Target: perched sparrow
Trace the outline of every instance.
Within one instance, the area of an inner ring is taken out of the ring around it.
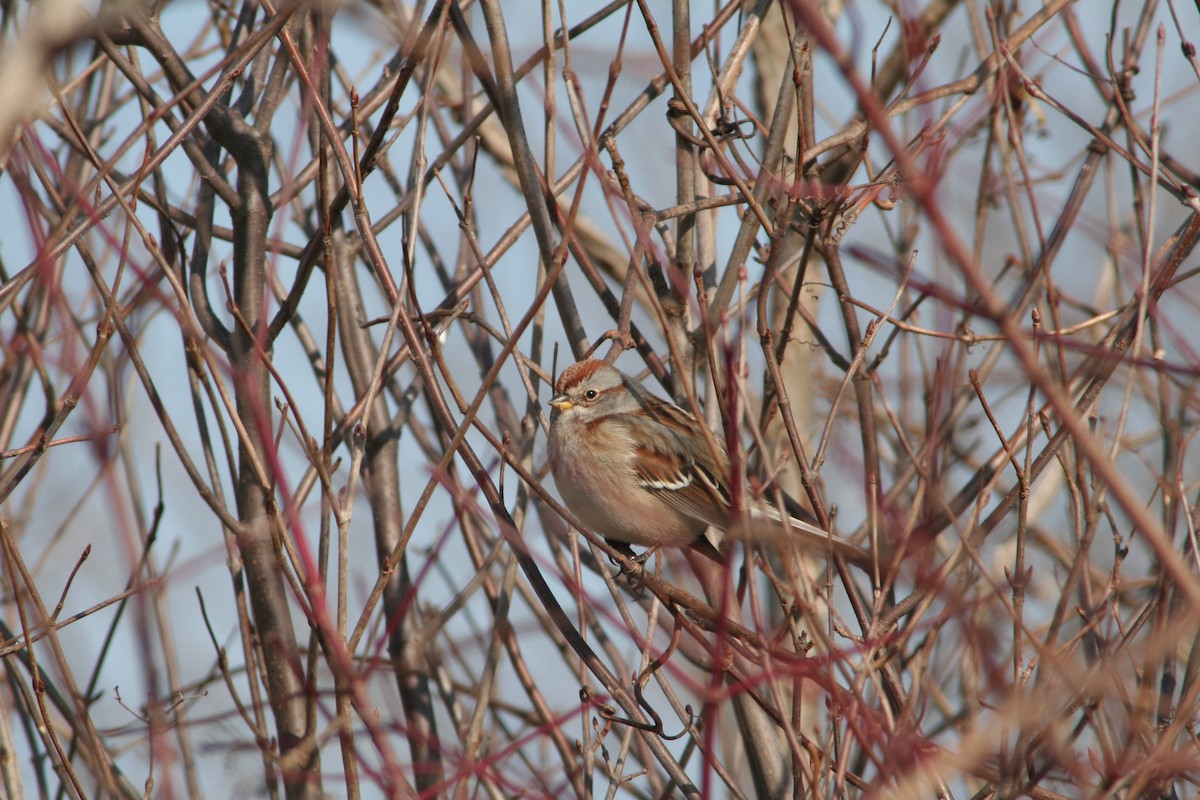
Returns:
[[[568,367],[558,379],[553,397],[548,452],[550,466],[563,501],[582,522],[615,545],[690,546],[720,561],[720,554],[703,535],[709,525],[725,531],[738,526],[737,538],[759,540],[752,528],[781,531],[783,539],[815,552],[832,551],[868,571],[873,560],[866,550],[792,517],[783,518],[771,507],[752,508],[742,520],[733,520],[728,487],[731,464],[718,439],[713,447],[695,416],[649,392],[642,384],[599,360],[586,360]]]

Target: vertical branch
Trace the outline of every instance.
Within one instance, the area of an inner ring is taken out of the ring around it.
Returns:
[[[672,0],[672,37],[671,64],[676,80],[673,85],[674,95],[668,104],[674,133],[676,204],[686,206],[698,198],[697,185],[697,171],[693,124],[685,109],[692,100],[691,5],[689,0]],[[675,248],[672,273],[659,289],[662,305],[667,314],[667,334],[675,343],[682,358],[680,379],[685,380],[698,366],[693,347],[687,338],[688,330],[684,292],[694,271],[703,268],[698,259],[697,214],[686,213],[679,216],[675,225]],[[710,272],[705,281],[714,280]]]

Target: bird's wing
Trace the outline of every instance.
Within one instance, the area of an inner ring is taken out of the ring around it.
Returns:
[[[666,436],[647,442],[637,448],[635,460],[635,471],[639,484],[685,515],[704,524],[723,528],[727,523],[729,503],[728,494],[720,478],[675,447],[673,437]]]

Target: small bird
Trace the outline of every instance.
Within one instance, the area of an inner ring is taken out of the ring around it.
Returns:
[[[627,553],[628,545],[690,547],[716,560],[724,559],[703,534],[711,526],[747,540],[768,540],[771,535],[754,532],[784,529],[773,536],[817,553],[832,551],[869,572],[874,560],[866,550],[794,517],[783,517],[772,507],[754,507],[741,520],[734,520],[729,493],[730,459],[716,436],[714,448],[695,416],[648,391],[642,384],[602,361],[591,359],[572,364],[559,376],[553,396],[548,448],[550,468],[565,504],[584,524]]]

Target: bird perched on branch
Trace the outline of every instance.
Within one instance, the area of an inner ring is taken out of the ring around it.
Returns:
[[[735,515],[731,506],[729,457],[718,439],[710,435],[695,416],[650,392],[642,384],[602,361],[592,359],[572,364],[558,378],[553,399],[548,452],[551,471],[566,506],[585,524],[620,549],[629,550],[628,545],[691,547],[719,561],[723,558],[703,534],[710,525],[739,540],[778,542],[814,552],[832,552],[870,572],[874,560],[867,550],[808,523],[761,504]]]

